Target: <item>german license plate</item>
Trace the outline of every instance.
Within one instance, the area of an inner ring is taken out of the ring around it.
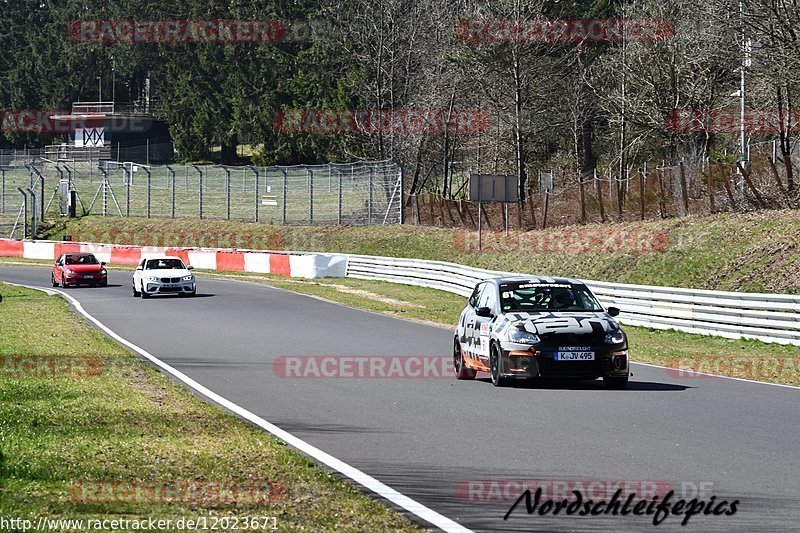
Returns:
[[[576,347],[569,346],[571,347],[559,347],[558,351],[555,351],[554,360],[559,361],[595,361],[595,352],[588,347],[574,346]]]

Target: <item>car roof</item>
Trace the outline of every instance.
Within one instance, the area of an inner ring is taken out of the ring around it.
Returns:
[[[586,285],[583,281],[574,278],[558,277],[536,276],[510,276],[508,277],[503,277],[491,278],[483,281],[491,283],[498,286],[505,283],[528,283],[535,284],[539,283],[544,284],[559,284]]]
[[[95,254],[88,252],[68,252],[63,254],[66,256],[92,256]]]
[[[161,254],[155,254],[151,255],[146,255],[141,258],[144,260],[149,260],[170,259],[178,259],[183,260],[180,257]]]

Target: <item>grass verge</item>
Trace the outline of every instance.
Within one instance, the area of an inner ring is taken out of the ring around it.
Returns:
[[[366,496],[260,430],[204,402],[86,324],[60,297],[0,283],[0,510],[0,517],[30,519],[45,516],[57,519],[185,519],[233,517],[274,517],[279,530],[419,531],[401,515]],[[92,373],[82,371],[87,361],[94,361]],[[64,525],[53,530],[68,530]]]

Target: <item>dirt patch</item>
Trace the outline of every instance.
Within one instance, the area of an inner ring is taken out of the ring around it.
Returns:
[[[333,283],[325,283],[310,281],[306,281],[288,278],[280,281],[283,283],[290,283],[308,285],[316,285],[334,288],[338,292],[359,296],[397,307],[414,308],[420,309],[425,307],[422,305],[416,304],[381,295],[362,289],[355,289],[344,285]],[[275,280],[262,276],[250,276],[225,274],[216,276],[219,277],[233,278],[247,280],[262,280],[268,283]]]
[[[148,378],[147,374],[140,368],[133,367],[129,372],[125,372],[124,377],[134,389],[140,392],[146,396],[158,406],[163,406],[168,393],[166,389],[153,384]]]

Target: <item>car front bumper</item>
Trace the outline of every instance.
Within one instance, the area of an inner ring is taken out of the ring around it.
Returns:
[[[72,274],[70,275],[65,275],[64,278],[65,282],[69,285],[92,284],[103,284],[107,283],[107,274]]]
[[[192,280],[190,281],[183,281],[172,283],[165,283],[158,281],[149,281],[145,282],[144,289],[147,294],[190,294],[195,292],[196,288],[196,282]]]
[[[501,347],[503,376],[509,378],[529,379],[536,378],[552,378],[595,379],[601,377],[622,377],[630,375],[629,358],[627,345],[614,345],[590,346],[590,350],[594,353],[594,359],[589,361],[570,361],[556,360],[555,355],[558,348],[552,345],[539,345],[535,346],[506,342],[502,342]]]

